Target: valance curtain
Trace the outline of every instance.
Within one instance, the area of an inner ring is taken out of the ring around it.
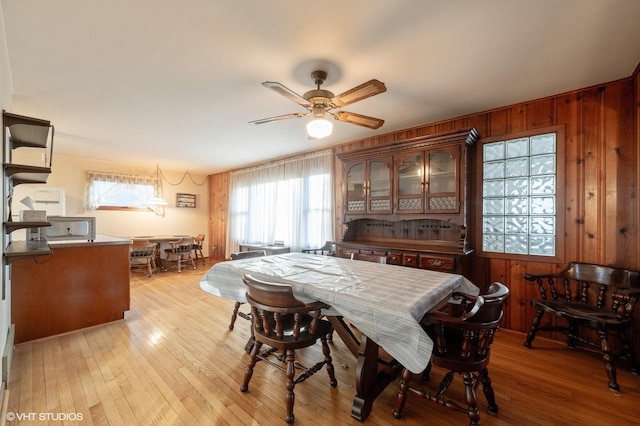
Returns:
[[[246,243],[273,244],[274,241],[283,241],[294,251],[310,247],[321,247],[328,240],[333,240],[333,155],[330,150],[315,154],[231,173],[230,195],[229,239],[227,253],[238,251],[239,244]]]

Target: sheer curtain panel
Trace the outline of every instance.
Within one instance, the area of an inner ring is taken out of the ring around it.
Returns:
[[[309,247],[320,247],[328,240],[333,240],[333,155],[331,151],[323,152],[258,167],[232,172],[231,176],[229,234],[227,253],[238,251],[239,244],[246,243],[271,244],[275,241],[284,241],[294,252]]]

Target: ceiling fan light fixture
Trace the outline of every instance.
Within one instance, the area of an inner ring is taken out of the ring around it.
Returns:
[[[333,124],[323,116],[319,116],[315,117],[307,123],[307,131],[309,136],[316,139],[321,139],[332,134]]]

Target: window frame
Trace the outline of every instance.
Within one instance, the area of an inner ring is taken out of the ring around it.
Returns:
[[[551,263],[564,263],[565,251],[565,213],[566,209],[565,190],[566,186],[565,169],[565,125],[543,127],[529,130],[482,138],[478,142],[476,164],[476,218],[475,222],[476,228],[475,236],[476,244],[476,254],[480,257],[526,261],[537,261]],[[556,169],[555,173],[556,181],[555,201],[556,205],[555,220],[556,224],[555,235],[555,252],[553,256],[491,252],[483,250],[483,204],[484,199],[483,192],[484,180],[483,175],[484,145],[491,143],[541,135],[554,132],[556,136]]]
[[[118,185],[125,185],[129,184],[140,185],[146,185],[150,187],[154,195],[159,193],[157,180],[152,176],[140,175],[132,173],[124,173],[100,171],[95,171],[89,170],[87,173],[87,199],[86,201],[88,210],[107,211],[132,211],[149,212],[154,211],[153,207],[149,205],[144,207],[140,206],[112,205],[100,205],[94,206],[90,197],[93,191],[91,189],[94,182],[98,181],[107,182],[112,182]]]

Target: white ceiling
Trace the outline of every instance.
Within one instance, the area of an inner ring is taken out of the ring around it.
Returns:
[[[13,86],[13,112],[51,120],[56,129],[54,153],[201,173],[212,173],[278,157],[568,91],[631,76],[640,59],[640,0],[326,0],[321,2],[274,0],[1,0]],[[386,122],[378,131],[335,121],[333,135],[320,141],[307,139],[305,129],[307,117],[250,126],[248,121],[305,110],[260,84],[265,80],[278,81],[299,94],[314,88],[309,73],[317,66],[327,66],[330,74],[324,88],[337,94],[375,77],[386,84],[387,92],[343,108],[348,111],[383,118]]]

